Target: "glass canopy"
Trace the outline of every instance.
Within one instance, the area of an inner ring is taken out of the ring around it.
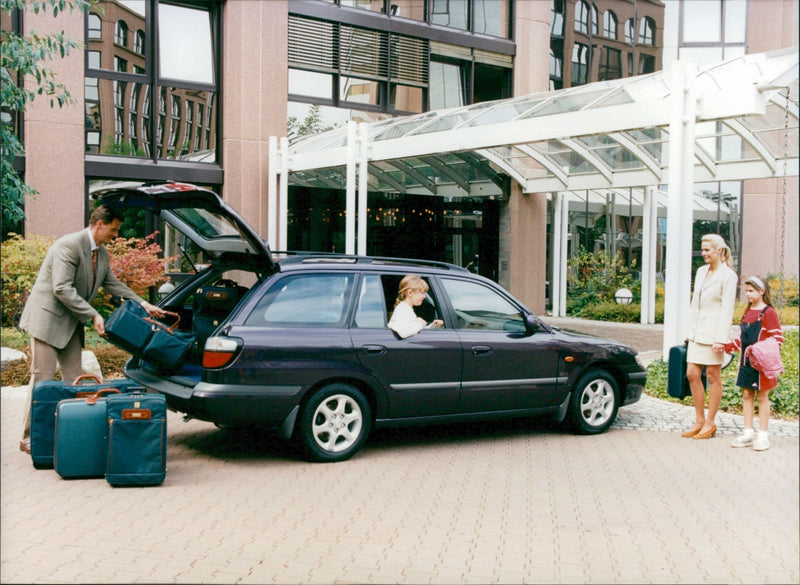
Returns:
[[[673,113],[672,71],[662,71],[653,74],[598,83],[366,124],[358,140],[367,140],[368,190],[373,191],[454,196],[503,195],[506,176],[519,183],[524,193],[665,184],[669,163],[670,124]],[[797,174],[798,140],[798,50],[794,49],[745,56],[698,70],[693,83],[697,96],[694,160],[694,181],[703,182]],[[289,184],[312,187],[345,189],[347,182],[346,164],[355,146],[345,126],[319,134],[297,138],[288,148]]]

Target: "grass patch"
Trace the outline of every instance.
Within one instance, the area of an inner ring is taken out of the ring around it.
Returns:
[[[785,371],[779,378],[777,387],[770,391],[771,417],[786,420],[798,420],[800,405],[798,401],[798,357],[799,353],[798,338],[798,331],[784,331],[785,340],[781,353]],[[680,400],[670,397],[667,392],[668,365],[661,358],[648,365],[648,377],[645,391],[648,395],[673,402],[692,405],[691,396]],[[722,371],[723,394],[720,411],[737,414],[742,414],[742,390],[734,384],[738,373],[738,354],[731,365]]]

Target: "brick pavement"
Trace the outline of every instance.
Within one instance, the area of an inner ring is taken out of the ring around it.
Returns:
[[[312,464],[296,459],[286,445],[263,434],[235,434],[198,421],[182,422],[178,414],[170,413],[167,479],[162,487],[113,489],[102,480],[63,480],[50,470],[36,470],[17,448],[24,398],[22,389],[3,388],[0,416],[0,583],[706,583],[796,583],[800,580],[799,511],[800,507],[800,449],[797,437],[775,437],[768,452],[731,449],[726,437],[703,441],[682,440],[677,433],[616,428],[598,437],[576,437],[544,421],[525,420],[377,432],[354,460],[336,464]],[[621,411],[620,420],[653,420],[648,409],[635,410],[635,405]]]

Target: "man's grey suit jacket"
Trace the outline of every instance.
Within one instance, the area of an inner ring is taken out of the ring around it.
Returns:
[[[101,287],[113,295],[143,301],[130,288],[118,280],[110,269],[108,252],[103,244],[98,247],[96,278],[93,278],[91,245],[88,229],[63,236],[55,241],[48,251],[39,272],[35,283],[21,315],[19,327],[34,337],[58,349],[65,347],[79,324],[94,318],[97,312],[90,304]]]

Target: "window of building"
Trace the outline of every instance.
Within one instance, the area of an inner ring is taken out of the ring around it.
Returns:
[[[599,25],[598,10],[597,8],[593,3],[591,6],[591,35],[598,35],[598,23]]]
[[[159,0],[144,0],[124,3],[112,0],[102,0],[98,3],[108,21],[116,23],[113,43],[92,32],[98,26],[93,14],[87,15],[86,112],[86,153],[134,158],[177,159],[193,162],[216,162],[218,80],[216,73],[217,46],[214,40],[219,38],[221,4],[217,2],[195,3],[191,6]],[[87,158],[87,165],[130,164],[130,161]],[[128,32],[133,32],[130,47]]]
[[[463,68],[457,64],[438,61],[430,61],[430,87],[429,91],[430,105],[431,110],[444,109],[463,106],[465,102],[464,98],[466,89]]]
[[[135,52],[141,55],[145,55],[145,34],[143,30],[137,30],[135,34],[134,49]]]
[[[655,71],[655,58],[653,55],[641,54],[639,56],[639,65],[638,74],[644,74],[651,73]]]
[[[635,21],[632,17],[626,21],[625,26],[625,42],[631,45],[635,45]]]
[[[116,23],[115,32],[115,38],[114,43],[122,47],[127,47],[128,29],[126,22],[121,20]]]
[[[681,59],[691,60],[700,64],[706,64],[743,55],[747,50],[747,0],[708,0],[688,2],[681,0],[679,15],[680,19],[679,28],[680,42],[677,56]]]
[[[614,12],[610,10],[606,10],[604,14],[603,19],[603,35],[607,38],[617,40],[617,18]]]
[[[551,0],[551,36],[562,37],[564,36],[564,0]]]
[[[556,54],[554,50],[551,49],[550,54],[550,68],[549,68],[551,80],[562,80],[563,76],[563,58],[561,54]]]
[[[416,113],[424,111],[425,92],[428,86],[428,42],[422,39],[375,30],[371,30],[339,23],[318,21],[290,15],[289,34],[289,92],[291,100],[310,101],[321,104],[397,113]]]
[[[582,0],[580,0],[575,4],[574,23],[574,30],[579,33],[588,34],[589,28],[589,5]]]
[[[608,80],[617,79],[622,78],[621,54],[620,50],[609,47],[603,47],[601,55],[601,61],[599,66],[598,81]]]
[[[87,34],[89,39],[98,39],[102,38],[102,22],[100,17],[96,14],[90,13],[88,17],[88,29]]]
[[[640,20],[639,35],[639,44],[646,45],[655,46],[655,22],[650,17],[644,17]]]
[[[468,0],[430,0],[430,23],[463,30],[469,30],[468,23]]]
[[[578,43],[573,46],[572,63],[572,76],[571,78],[573,86],[584,84],[587,82],[589,69],[589,50],[588,46]]]

